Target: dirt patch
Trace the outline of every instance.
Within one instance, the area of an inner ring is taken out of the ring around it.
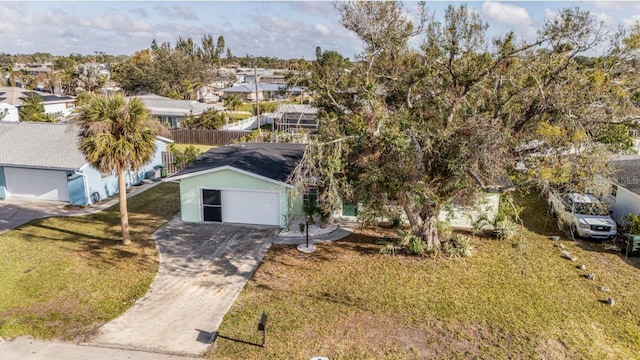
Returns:
[[[541,360],[559,360],[570,359],[572,358],[569,353],[568,348],[561,340],[555,339],[543,339],[540,343],[536,348],[536,352]]]

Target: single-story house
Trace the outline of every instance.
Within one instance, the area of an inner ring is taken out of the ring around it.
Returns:
[[[640,214],[640,156],[627,156],[611,162],[615,170],[615,178],[610,188],[610,196],[607,202],[611,207],[612,213],[612,217],[617,224],[621,226],[625,224],[624,217],[630,213]]]
[[[294,96],[303,94],[306,90],[301,87],[292,87],[285,84],[271,84],[258,82],[257,96],[259,101],[266,100],[283,99],[289,96]],[[253,83],[245,83],[237,84],[231,87],[223,89],[223,99],[227,99],[231,96],[235,96],[245,102],[251,102],[256,100],[256,85],[254,81]]]
[[[503,194],[515,190],[514,184],[506,177],[501,177],[496,179],[482,179],[482,184],[478,184],[482,190],[474,201],[469,204],[463,204],[455,199],[450,203],[443,206],[438,214],[438,221],[448,223],[454,229],[472,231],[479,220],[484,219],[492,223],[495,219],[499,209]],[[334,214],[337,218],[350,221],[356,221],[361,210],[359,205],[343,203],[342,209]],[[391,204],[388,209],[396,213],[402,214],[401,220],[408,221],[403,211],[396,205]],[[380,218],[381,221],[389,219]]]
[[[181,217],[183,221],[192,222],[234,223],[268,225],[286,227],[291,218],[303,214],[303,196],[288,179],[302,159],[305,145],[285,143],[244,143],[210,149],[180,171],[165,179],[165,181],[178,181],[180,185]]]
[[[75,97],[67,95],[52,94],[44,92],[30,90],[17,87],[0,87],[0,103],[7,104],[19,109],[24,103],[24,99],[31,93],[38,95],[41,98],[45,113],[50,114],[60,114],[65,117],[70,115],[75,108],[76,101]]]
[[[196,117],[200,115],[208,109],[214,109],[220,111],[224,109],[222,107],[193,100],[178,100],[157,95],[151,94],[145,95],[134,95],[127,98],[137,98],[141,99],[150,111],[153,118],[167,125],[172,128],[178,128],[185,117],[190,115]]]
[[[115,173],[102,173],[88,164],[78,147],[78,131],[72,124],[59,123],[21,122],[16,123],[0,122],[0,199],[11,198],[27,198],[68,202],[74,205],[85,206],[118,193],[117,177]],[[139,183],[148,171],[153,171],[155,167],[162,165],[162,154],[172,140],[158,137],[156,143],[156,151],[151,161],[140,169],[132,170],[127,176],[127,186]]]

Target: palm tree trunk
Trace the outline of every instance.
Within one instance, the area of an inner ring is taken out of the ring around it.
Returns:
[[[120,213],[120,217],[122,232],[122,245],[129,245],[131,242],[129,228],[128,216],[127,203],[126,182],[125,175],[125,170],[119,170],[118,173],[119,199]]]

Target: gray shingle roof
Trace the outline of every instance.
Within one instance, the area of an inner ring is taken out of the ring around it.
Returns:
[[[206,110],[210,108],[221,110],[214,105],[202,103],[198,101],[188,100],[178,100],[151,94],[146,95],[139,95],[128,97],[131,98],[138,98],[142,100],[147,108],[150,110],[153,115],[160,116],[181,116],[192,115],[196,116],[201,114]]]
[[[282,91],[297,92],[301,92],[305,89],[297,86],[289,87],[285,84],[281,84],[263,83],[258,82],[258,91],[268,91],[273,92]],[[224,92],[239,93],[251,93],[256,92],[255,83],[242,83],[240,84],[236,84],[235,86],[223,89]]]
[[[50,104],[70,102],[76,101],[73,97],[66,95],[51,94],[49,93],[31,90],[15,87],[0,87],[0,102],[8,103],[15,106],[19,106],[23,104],[26,97],[31,93],[37,94],[41,97],[43,104]]]
[[[304,152],[304,145],[300,144],[280,143],[246,143],[225,146],[211,149],[200,156],[186,167],[169,178],[177,178],[222,167],[229,166],[274,180],[285,183],[290,175],[301,160]]]
[[[640,195],[640,158],[635,158],[631,159],[611,161],[613,165],[615,169],[615,178],[616,184],[625,188],[630,191]]]
[[[77,170],[86,164],[86,160],[77,147],[78,141],[77,131],[69,124],[59,124],[28,122],[18,123],[0,123],[0,166],[4,165],[26,167]]]

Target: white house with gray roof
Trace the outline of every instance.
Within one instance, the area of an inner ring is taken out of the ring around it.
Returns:
[[[114,173],[102,173],[89,165],[78,147],[79,137],[77,128],[70,124],[58,123],[23,122],[16,123],[0,122],[0,199],[11,198],[27,198],[68,202],[74,205],[85,206],[118,193],[117,178]],[[156,144],[156,151],[151,161],[140,169],[131,170],[127,177],[128,186],[138,183],[143,179],[145,173],[162,164],[162,154],[171,140],[158,137]]]
[[[168,125],[170,128],[178,128],[185,117],[190,115],[197,117],[207,110],[212,109],[219,111],[223,110],[222,107],[193,100],[178,100],[152,94],[146,95],[134,95],[127,98],[137,98],[141,99],[150,111],[152,116],[157,120]]]
[[[64,117],[69,116],[75,108],[76,101],[75,97],[67,95],[52,94],[44,92],[36,91],[15,87],[0,87],[0,103],[4,108],[8,108],[10,106],[14,109],[13,112],[19,112],[19,108],[23,105],[25,100],[29,94],[33,93],[39,96],[44,107],[44,112],[48,114],[59,114]],[[3,119],[6,121],[13,121],[11,120]]]
[[[607,198],[607,202],[611,205],[612,217],[618,225],[625,225],[624,217],[631,213],[640,214],[640,156],[626,155],[621,155],[615,160],[611,162],[615,170],[615,177],[610,188],[610,197]]]

